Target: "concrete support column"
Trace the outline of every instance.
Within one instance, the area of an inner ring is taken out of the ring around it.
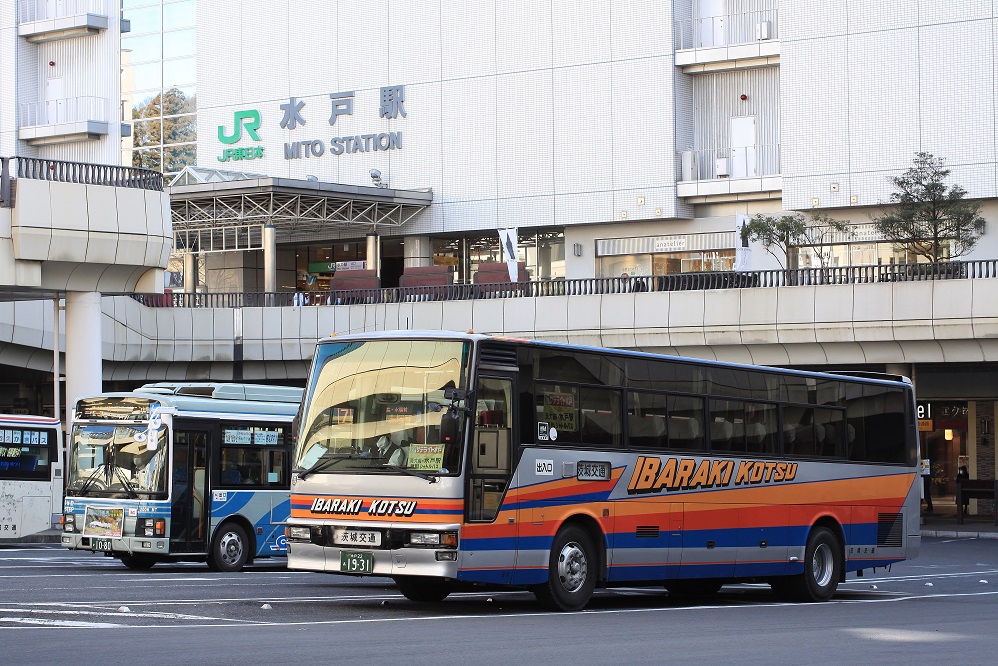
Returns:
[[[62,375],[61,360],[61,315],[62,311],[61,304],[61,296],[57,294],[54,299],[53,318],[53,417],[62,419],[61,390],[61,379]],[[63,421],[63,431],[68,430],[68,421]]]
[[[915,382],[914,369],[913,365],[901,363],[899,364],[886,364],[885,369],[886,373],[891,374],[905,376],[912,380],[913,384]]]
[[[367,241],[366,254],[366,265],[368,270],[376,270],[379,277],[381,276],[380,247],[379,238],[375,232],[367,234],[366,241]]]
[[[404,267],[420,267],[433,265],[432,248],[432,243],[429,236],[407,236],[403,238],[404,246]]]
[[[551,264],[552,248],[548,242],[542,241],[537,248],[537,274],[534,279],[546,280],[551,278]]]
[[[196,252],[188,250],[184,256],[184,292],[189,293],[195,293],[197,288],[198,280],[198,257]]]
[[[66,424],[78,398],[102,392],[102,323],[100,294],[96,292],[66,292],[66,352],[65,356],[66,368]]]
[[[264,265],[264,291],[267,293],[273,293],[277,291],[277,255],[276,232],[275,226],[271,224],[267,224],[263,226],[262,238]]]

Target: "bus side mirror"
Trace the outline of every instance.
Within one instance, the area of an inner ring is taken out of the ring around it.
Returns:
[[[441,415],[440,430],[440,443],[449,444],[457,442],[459,417],[457,410],[449,409]]]

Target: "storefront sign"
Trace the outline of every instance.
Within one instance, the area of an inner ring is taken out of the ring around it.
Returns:
[[[353,261],[331,262],[310,262],[307,267],[308,274],[330,275],[334,274],[337,270],[362,270],[366,269],[366,260],[351,260]]]
[[[967,402],[939,401],[919,401],[917,405],[917,419],[922,420],[932,420],[935,430],[947,429],[956,430],[967,430],[969,410]]]
[[[919,418],[918,421],[918,432],[931,432],[935,430],[933,420],[931,419],[923,419]]]
[[[310,262],[307,268],[308,273],[317,274],[333,274],[336,269],[336,264],[333,262]]]
[[[654,252],[658,253],[684,251],[687,249],[687,238],[684,236],[672,236],[674,237],[656,238],[654,242]]]

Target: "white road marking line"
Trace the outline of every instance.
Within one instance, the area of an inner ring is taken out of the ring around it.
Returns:
[[[73,621],[49,620],[34,618],[6,618],[0,617],[0,630],[17,628],[22,630],[26,628],[50,628],[54,627],[65,628],[85,628],[89,629],[98,628],[128,628],[128,625],[122,625],[110,623],[96,623]],[[5,627],[1,625],[6,622],[15,623],[21,625],[43,625],[41,626],[33,626]]]
[[[787,603],[758,603],[743,605],[719,605],[664,607],[657,608],[585,610],[578,613],[542,612],[514,613],[486,613],[470,615],[441,615],[417,617],[412,616],[385,618],[357,618],[325,621],[312,619],[307,621],[285,622],[251,622],[244,624],[226,623],[212,626],[218,627],[275,626],[281,627],[304,626],[366,624],[383,624],[403,622],[416,622],[462,620],[480,620],[492,622],[497,618],[549,617],[569,620],[580,615],[618,615],[637,613],[670,613],[690,611],[719,610],[741,610],[771,607],[799,607],[804,604],[791,602]],[[825,605],[829,606],[850,604],[895,602],[904,601],[917,601],[925,599],[998,595],[998,591],[991,592],[895,597],[885,597],[863,600],[843,600],[827,602],[815,602],[807,605]],[[172,624],[168,625],[137,625],[129,627],[135,629],[190,628],[204,628],[204,624],[181,625]],[[0,626],[0,631],[13,628]]]

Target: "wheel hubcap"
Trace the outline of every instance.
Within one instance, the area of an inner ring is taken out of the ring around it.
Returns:
[[[833,564],[833,554],[831,549],[827,544],[821,543],[815,549],[812,559],[812,572],[813,578],[816,584],[821,587],[827,586],[832,581],[834,567]]]
[[[243,544],[236,534],[230,532],[223,535],[220,543],[221,557],[224,562],[230,566],[238,563],[243,553]]]
[[[585,552],[577,543],[571,542],[564,546],[559,554],[558,563],[558,574],[562,587],[569,592],[576,592],[583,586],[587,578],[588,566]]]

